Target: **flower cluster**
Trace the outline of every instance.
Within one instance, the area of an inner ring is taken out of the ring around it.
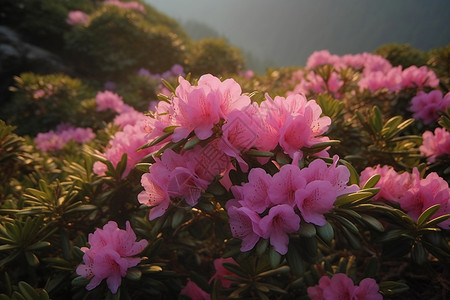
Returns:
[[[419,148],[422,156],[426,156],[429,163],[434,163],[437,157],[444,155],[450,156],[450,132],[449,132],[443,128],[435,128],[434,134],[430,131],[425,131],[422,136],[423,140],[423,144]]]
[[[233,236],[242,240],[241,251],[247,251],[252,249],[260,238],[269,239],[275,250],[281,254],[286,254],[289,241],[288,233],[294,233],[299,229],[301,218],[306,222],[321,226],[326,224],[324,214],[333,208],[336,198],[341,195],[358,191],[359,187],[355,185],[347,186],[350,174],[347,168],[343,166],[337,166],[338,159],[336,155],[333,159],[333,164],[329,167],[322,159],[316,159],[307,167],[302,169],[294,165],[284,165],[273,177],[266,173],[263,169],[255,168],[251,170],[248,177],[249,181],[241,186],[235,186],[231,188],[235,199],[228,202],[227,208],[230,218],[229,222]]]
[[[70,11],[66,20],[66,22],[70,25],[85,25],[89,20],[89,14],[88,16],[85,12],[77,10],[73,10],[75,11]]]
[[[121,8],[130,9],[138,11],[145,13],[145,7],[140,3],[135,1],[123,2],[122,2],[118,0],[107,0],[103,2],[106,5],[113,5]]]
[[[306,94],[315,93],[329,92],[336,98],[340,98],[339,90],[343,85],[343,81],[334,70],[326,80],[315,72],[313,69],[323,65],[332,65],[338,72],[350,68],[363,71],[358,83],[360,93],[366,90],[374,92],[385,89],[391,92],[398,92],[406,88],[438,87],[439,81],[434,72],[424,67],[411,66],[402,70],[402,66],[392,67],[389,61],[380,56],[368,53],[340,56],[331,54],[326,50],[315,52],[308,58],[305,71],[296,72],[292,77],[301,82],[293,89],[293,93],[301,92]]]
[[[450,93],[448,93],[443,97],[441,90],[434,90],[429,93],[427,93],[420,91],[416,96],[411,99],[411,105],[410,109],[413,113],[414,118],[423,120],[424,124],[429,124],[435,121],[439,118],[438,112],[443,111],[450,106]]]
[[[121,159],[123,154],[127,153],[127,164],[121,178],[125,178],[134,167],[136,163],[140,162],[145,156],[156,150],[156,147],[150,147],[140,151],[136,151],[139,147],[146,143],[146,137],[148,133],[145,131],[146,123],[144,119],[136,122],[134,125],[130,124],[125,125],[122,130],[115,133],[114,137],[110,140],[107,148],[103,156],[113,164],[113,166],[117,166]],[[102,162],[98,161],[94,163],[94,173],[98,175],[104,175],[108,167]],[[127,113],[125,116],[130,117]],[[145,116],[137,115],[145,118]]]
[[[379,288],[375,280],[371,278],[365,278],[360,282],[359,286],[355,286],[352,280],[343,273],[337,273],[332,277],[324,276],[319,279],[319,284],[313,287],[308,287],[307,292],[309,296],[312,300],[341,299],[364,300],[382,300],[383,298],[379,292]]]
[[[91,128],[76,128],[71,126],[67,124],[60,124],[56,129],[56,131],[51,130],[51,131],[44,133],[39,133],[34,140],[38,149],[44,152],[47,152],[53,150],[59,150],[63,148],[66,143],[73,141],[80,143],[85,143],[90,141],[95,138],[95,135]]]
[[[380,192],[374,199],[391,201],[399,203],[401,208],[406,211],[409,216],[415,220],[417,220],[421,213],[433,205],[439,204],[441,208],[431,217],[435,218],[450,213],[450,189],[447,182],[436,173],[432,172],[425,178],[421,179],[418,169],[414,167],[412,175],[406,172],[398,174],[394,169],[387,166],[380,167],[379,165],[374,168],[367,167],[361,174],[361,183],[365,182],[372,176],[376,174],[382,175],[375,187],[380,187]],[[450,229],[450,220],[447,220],[437,225],[445,229]]]
[[[149,139],[156,139],[166,134],[168,128],[172,128],[173,133],[162,141],[178,143],[191,138],[193,132],[198,140],[212,140],[205,146],[198,145],[191,150],[183,150],[179,154],[168,149],[150,168],[150,173],[143,175],[141,182],[145,190],[138,196],[141,203],[151,206],[150,220],[163,214],[170,204],[170,198],[183,198],[191,206],[196,204],[201,194],[216,176],[223,177],[223,183],[228,189],[230,185],[227,173],[234,167],[230,162],[234,158],[244,172],[248,172],[249,167],[243,156],[248,150],[272,151],[279,145],[284,152],[294,159],[300,159],[303,155],[302,148],[312,146],[318,143],[328,141],[327,137],[323,136],[331,122],[328,117],[321,117],[321,109],[314,100],[307,101],[303,95],[291,95],[286,98],[280,97],[271,98],[266,94],[266,100],[259,105],[251,102],[249,97],[242,94],[241,88],[232,78],[222,82],[212,75],[204,75],[199,80],[197,86],[193,86],[181,77],[172,102],[158,105],[154,118],[149,121],[150,127]],[[329,156],[324,149],[318,155]],[[261,158],[261,162],[268,161]]]
[[[132,257],[143,251],[148,243],[146,240],[136,241],[136,236],[127,220],[126,225],[126,230],[121,230],[114,221],[110,221],[101,229],[97,228],[94,233],[89,234],[88,241],[91,248],[83,247],[81,249],[84,253],[83,260],[84,264],[80,264],[76,269],[76,273],[90,280],[89,284],[85,288],[91,290],[98,286],[102,280],[106,279],[107,284],[112,293],[116,293],[121,283],[122,277],[126,275],[128,269],[139,264],[141,259],[138,257]]]

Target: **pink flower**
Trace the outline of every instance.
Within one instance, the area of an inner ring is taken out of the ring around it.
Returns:
[[[244,184],[242,187],[242,191],[243,199],[239,201],[240,204],[253,210],[258,213],[264,212],[271,204],[270,199],[268,195],[268,190],[272,183],[272,177],[268,174],[261,168],[254,168],[250,170],[248,177],[249,182]]]
[[[436,173],[434,172],[430,173],[426,178],[420,179],[418,170],[414,167],[412,177],[412,185],[408,190],[398,201],[402,209],[406,211],[411,218],[417,220],[421,213],[430,207],[436,204],[440,204],[440,209],[431,217],[434,218],[439,217],[439,216],[450,213],[450,189],[447,182]],[[438,224],[441,228],[450,229],[450,219],[447,220]]]
[[[432,70],[428,70],[426,66],[418,67],[413,65],[403,70],[402,77],[403,78],[402,83],[402,87],[418,87],[420,88],[426,86],[433,87],[437,87],[439,84],[439,80],[435,74]]]
[[[145,11],[145,7],[141,4],[138,2],[134,1],[126,2],[122,2],[118,0],[107,0],[103,3],[106,5],[112,5],[127,9],[130,9],[142,12],[144,13]]]
[[[131,107],[125,104],[120,96],[110,91],[106,91],[102,92],[98,92],[96,96],[97,110],[98,111],[102,111],[108,109],[110,109],[118,113],[121,113],[131,111],[132,109]]]
[[[77,10],[73,10],[75,11],[70,11],[66,20],[66,22],[70,25],[85,25],[89,20],[89,16],[85,13],[81,11]]]
[[[329,181],[321,180],[316,180],[307,184],[305,188],[297,190],[295,193],[296,204],[300,211],[302,216],[305,221],[317,225],[322,226],[326,224],[324,213],[328,212],[334,207],[334,203],[336,199],[336,192],[332,185]]]
[[[285,165],[281,167],[280,171],[273,176],[272,182],[268,190],[268,194],[269,198],[273,204],[287,204],[294,208],[296,202],[295,195],[296,191],[305,187],[306,183],[305,179],[301,175],[299,167],[292,165]]]
[[[450,105],[449,101],[444,100],[441,90],[434,90],[427,94],[421,90],[416,96],[411,99],[411,105],[410,110],[414,113],[413,116],[414,118],[423,120],[424,124],[429,124],[438,119],[439,118],[438,111],[444,110]]]
[[[47,152],[51,150],[59,150],[63,148],[65,143],[64,142],[61,136],[53,131],[50,131],[46,133],[38,133],[38,134],[34,140],[35,144],[36,142],[36,147],[43,152]]]
[[[84,247],[80,249],[85,253],[83,257],[84,264],[80,264],[76,270],[77,274],[91,280],[85,289],[91,290],[98,286],[103,279],[107,279],[107,284],[112,293],[116,293],[121,283],[121,279],[125,276],[128,269],[137,265],[140,261],[140,257],[132,257],[143,251],[148,243],[145,239],[136,243],[136,237],[128,221],[126,223],[126,230],[121,230],[114,221],[110,221],[101,229],[96,229],[94,233],[89,234],[88,240],[91,248]]]
[[[209,87],[205,85],[199,86],[192,86],[185,80],[181,77],[178,78],[180,83],[175,92],[175,97],[172,102],[174,109],[174,125],[180,126],[175,129],[173,136],[172,137],[173,141],[177,142],[187,137],[191,131],[194,131],[197,137],[202,140],[209,138],[213,132],[212,130],[214,125],[219,122],[220,99],[215,92],[211,91]]]
[[[361,281],[359,286],[355,286],[352,280],[343,273],[336,273],[331,279],[326,276],[322,276],[319,281],[319,284],[313,287],[308,287],[307,292],[309,297],[313,300],[336,300],[340,299],[359,300],[381,300],[383,299],[382,295],[378,292],[379,288],[374,279],[366,278]]]
[[[382,300],[383,296],[379,293],[379,287],[374,279],[370,278],[364,278],[360,283],[354,290],[352,299],[357,300]]]
[[[378,165],[374,168],[368,167],[362,171],[360,178],[361,186],[365,184],[370,177],[377,174],[381,175],[381,177],[377,184],[373,187],[380,188],[379,193],[373,197],[373,201],[374,200],[382,199],[396,202],[404,195],[411,185],[411,179],[410,175],[406,172],[399,174],[391,167],[386,165],[382,167]]]
[[[199,287],[197,284],[190,280],[189,279],[185,287],[181,290],[180,294],[185,295],[189,297],[193,300],[210,300],[211,296]]]
[[[330,64],[332,65],[338,62],[340,58],[336,55],[331,55],[329,51],[327,50],[322,50],[320,51],[316,51],[311,54],[307,59],[306,68],[313,68],[322,65],[326,64]]]
[[[106,150],[103,156],[107,159],[116,167],[125,153],[127,154],[127,164],[121,178],[125,178],[134,167],[136,163],[140,162],[145,156],[159,149],[162,145],[157,145],[137,151],[137,149],[147,143],[147,133],[145,129],[146,122],[145,121],[146,117],[139,116],[143,119],[134,125],[126,125],[123,129],[123,131],[118,131],[110,141]]]
[[[241,248],[240,250],[244,252],[252,249],[256,244],[261,236],[259,227],[260,217],[257,213],[250,209],[245,207],[238,207],[232,206],[228,208],[229,222],[231,230],[233,236],[242,240]]]
[[[271,207],[268,214],[260,220],[259,225],[263,238],[270,238],[270,243],[274,248],[278,252],[283,255],[287,253],[289,240],[288,233],[294,233],[299,229],[300,225],[300,218],[293,210],[292,206],[286,204],[278,205]]]
[[[219,258],[214,260],[214,266],[216,271],[214,275],[210,278],[209,283],[216,279],[220,280],[221,284],[224,288],[229,288],[233,283],[234,282],[230,280],[225,278],[225,276],[237,276],[237,275],[227,269],[222,265],[225,263],[230,263],[235,264],[237,265],[236,261],[232,258],[228,258]]]
[[[435,128],[434,134],[430,131],[424,132],[422,136],[423,138],[423,144],[419,148],[422,155],[427,157],[427,162],[434,163],[436,160],[436,158],[442,155],[450,155],[450,133],[443,128]]]
[[[139,203],[149,206],[151,208],[149,216],[149,219],[152,220],[163,215],[169,206],[170,204],[170,200],[168,192],[168,186],[170,175],[169,170],[164,166],[157,162],[150,167],[150,173],[146,173],[142,175],[141,180],[141,184],[145,190],[138,194],[138,199]]]

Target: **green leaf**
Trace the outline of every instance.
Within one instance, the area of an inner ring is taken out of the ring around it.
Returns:
[[[384,296],[395,296],[403,293],[409,290],[409,286],[404,283],[392,281],[384,281],[379,283],[379,289],[380,293]]]
[[[274,155],[274,153],[272,152],[266,151],[250,150],[245,153],[251,156],[260,157],[273,157]]]
[[[337,197],[337,200],[333,204],[337,207],[345,206],[351,204],[355,204],[362,201],[366,200],[372,197],[374,193],[368,192],[360,191],[355,193],[345,194]]]
[[[177,127],[180,127],[177,125],[170,125],[172,126],[168,126],[163,129],[163,132],[166,133],[170,133],[172,134]]]
[[[133,268],[131,268],[127,270],[126,277],[127,278],[131,280],[136,281],[140,279],[141,279],[142,273],[139,269]]]
[[[86,286],[89,282],[89,279],[86,278],[82,276],[78,276],[74,278],[71,283],[72,283],[72,286],[77,287],[82,287]]]
[[[135,168],[143,172],[149,173],[149,169],[152,164],[150,163],[137,163],[135,166]]]
[[[288,251],[286,255],[287,264],[288,264],[292,273],[297,276],[301,276],[305,271],[305,268],[302,257],[301,258],[300,251],[293,245],[295,244],[291,243],[289,245]]]
[[[234,263],[224,262],[222,266],[231,272],[239,276],[244,278],[248,278],[249,276],[240,266]]]
[[[427,262],[427,253],[422,243],[421,242],[417,242],[413,245],[412,250],[412,252],[411,252],[413,260],[419,265],[422,265]]]
[[[171,82],[169,82],[163,78],[162,77],[161,81],[166,88],[173,93],[175,93],[175,88],[169,83]]]
[[[376,174],[372,176],[366,181],[366,182],[363,187],[363,189],[372,188],[378,183],[381,177],[381,175],[380,174]]]
[[[324,226],[316,226],[316,230],[318,234],[322,239],[324,241],[328,243],[334,238],[334,232],[333,228],[331,224],[327,222]]]
[[[271,267],[274,268],[278,267],[281,262],[282,257],[280,253],[278,253],[275,249],[271,247],[269,253],[269,259]]]
[[[20,281],[18,285],[19,290],[22,295],[28,300],[33,300],[37,299],[39,295],[36,292],[33,287],[32,287],[27,283],[23,281]]]
[[[196,136],[193,136],[191,139],[186,142],[183,148],[183,149],[188,150],[192,149],[193,148],[199,143],[202,141]]]
[[[450,214],[444,214],[446,215],[442,215],[431,220],[424,224],[422,227],[429,227],[434,226],[444,221],[445,221],[450,218]]]
[[[301,150],[305,152],[312,153],[316,153],[321,151],[329,147],[334,146],[340,144],[340,141],[338,140],[329,140],[329,141],[318,143],[315,144],[309,147],[303,147]]]
[[[49,242],[45,241],[42,241],[35,243],[27,247],[27,250],[37,250],[42,248],[47,247],[51,245]]]
[[[380,109],[376,106],[375,105],[372,109],[372,112],[371,123],[376,133],[380,133],[382,129],[383,122],[382,121],[382,115]]]
[[[156,138],[152,141],[138,148],[137,151],[150,147],[151,147],[158,144],[173,134],[169,132],[162,135],[157,138]]]
[[[378,220],[371,216],[367,215],[361,215],[364,222],[368,224],[374,229],[380,232],[384,232],[384,226]]]
[[[303,223],[305,224],[301,224],[301,225],[298,232],[300,236],[310,237],[314,237],[316,234],[316,229],[314,225],[310,223]]]
[[[35,254],[31,252],[27,251],[26,250],[25,255],[26,259],[28,263],[30,266],[35,267],[38,265],[39,265],[39,260]]]
[[[171,227],[174,229],[178,227],[183,221],[184,219],[185,213],[183,209],[176,209],[176,210],[173,216],[172,217]]]
[[[269,240],[265,239],[260,239],[257,244],[256,247],[256,252],[258,256],[259,256],[263,255],[267,248],[269,244]]]
[[[418,218],[417,223],[419,227],[423,227],[421,226],[430,219],[440,208],[441,207],[440,204],[435,204],[424,211]]]

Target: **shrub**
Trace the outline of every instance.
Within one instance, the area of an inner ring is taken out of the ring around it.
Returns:
[[[237,73],[244,68],[244,60],[240,51],[236,48],[228,44],[225,39],[206,38],[197,42],[193,42],[191,53],[189,59],[189,70],[193,75],[198,76],[209,73],[217,76],[221,75]]]
[[[161,24],[151,24],[142,12],[106,5],[91,15],[89,23],[85,26],[75,26],[66,36],[66,47],[72,54],[74,58],[74,63],[80,73],[85,77],[116,81],[120,81],[124,74],[136,72],[141,68],[145,68],[157,73],[161,73],[167,70],[176,63],[184,63],[185,57],[185,47],[183,38],[175,33],[169,28]]]

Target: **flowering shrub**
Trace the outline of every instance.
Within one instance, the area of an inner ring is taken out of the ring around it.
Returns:
[[[82,298],[146,299],[150,296],[160,299],[308,299],[344,298],[349,299],[419,299],[437,294],[447,296],[446,278],[449,264],[450,189],[448,183],[446,136],[450,128],[450,110],[438,86],[436,75],[426,67],[394,67],[384,58],[369,53],[338,57],[323,50],[313,54],[303,69],[278,70],[267,75],[237,76],[220,79],[210,74],[173,78],[184,71],[178,66],[157,70],[143,68],[135,78],[142,84],[160,79],[166,90],[138,107],[152,108],[145,112],[129,104],[129,95],[122,95],[120,81],[115,90],[94,93],[83,104],[94,125],[81,133],[73,127],[61,126],[34,139],[15,136],[12,127],[0,121],[0,164],[7,166],[0,173],[7,182],[0,190],[0,269],[5,280],[0,285],[6,297],[25,294],[30,286],[35,294],[49,294],[53,299]],[[399,108],[431,105],[430,98],[414,98],[439,93],[441,101],[431,121]],[[43,82],[28,91],[28,96],[36,102],[50,96]],[[62,151],[47,151],[70,138],[78,142],[67,143]],[[32,152],[33,145],[43,151]]]

